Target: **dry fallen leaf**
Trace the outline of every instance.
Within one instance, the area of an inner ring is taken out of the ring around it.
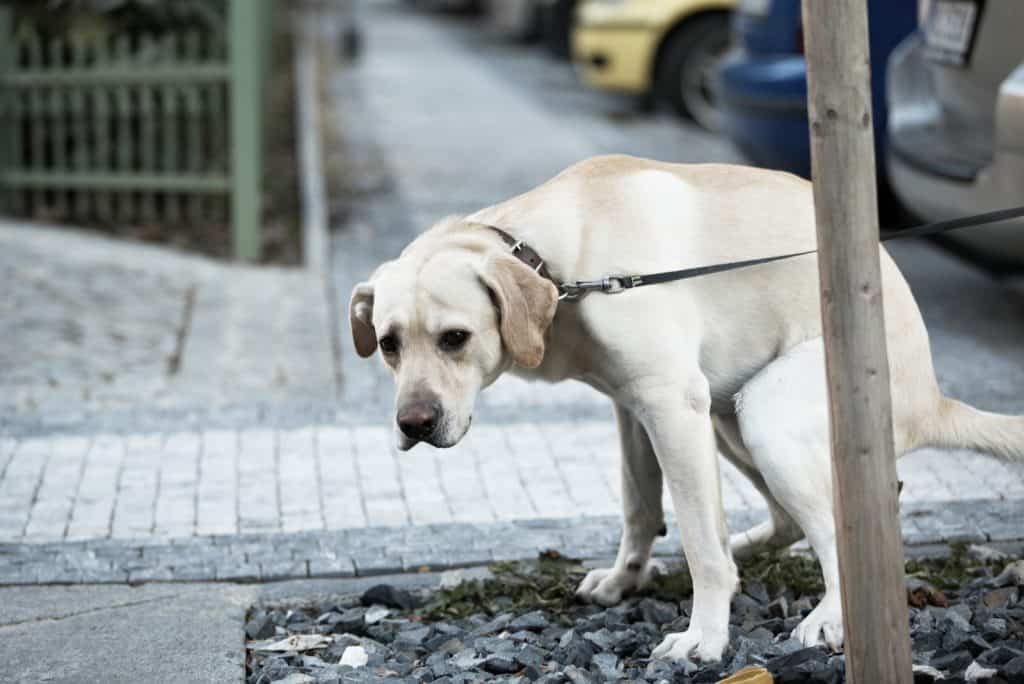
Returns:
[[[296,634],[276,642],[265,645],[258,648],[259,651],[273,651],[278,652],[295,651],[299,652],[311,650],[319,648],[323,648],[332,643],[333,638],[329,636],[316,634]]]

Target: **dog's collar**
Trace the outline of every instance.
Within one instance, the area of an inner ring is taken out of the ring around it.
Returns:
[[[513,255],[540,276],[553,283],[557,289],[559,301],[576,300],[591,291],[599,291],[610,294],[618,293],[637,285],[641,284],[637,276],[611,276],[593,281],[576,281],[560,282],[552,276],[540,254],[531,246],[500,228],[489,224],[481,224],[498,234],[506,245],[510,247]]]
[[[533,270],[537,274],[553,283],[561,295],[562,285],[550,273],[546,264],[538,252],[525,242],[516,238],[507,232],[495,226],[486,224],[488,228],[496,232],[510,249],[515,257]]]

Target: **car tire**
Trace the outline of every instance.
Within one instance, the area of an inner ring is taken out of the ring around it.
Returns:
[[[670,102],[679,114],[688,118],[709,131],[719,131],[722,125],[722,116],[712,90],[715,67],[730,46],[731,35],[728,14],[709,14],[692,19],[669,36],[661,54],[657,70],[657,90],[660,97]]]
[[[543,36],[546,49],[551,56],[560,59],[569,59],[571,55],[571,35],[576,7],[576,0],[557,0],[548,4],[543,11]]]

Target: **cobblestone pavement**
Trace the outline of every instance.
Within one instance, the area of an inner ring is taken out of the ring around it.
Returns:
[[[608,421],[530,422],[477,424],[459,446],[443,451],[421,447],[401,455],[394,449],[389,429],[373,426],[323,426],[284,430],[255,429],[120,435],[63,436],[0,441],[0,542],[32,542],[183,537],[472,522],[476,523],[616,514],[620,510],[617,443],[614,424]],[[899,461],[903,502],[941,505],[954,500],[1024,500],[1024,469],[964,452],[921,450]],[[743,476],[722,461],[723,505],[732,512],[759,511],[764,502]]]
[[[616,151],[683,161],[737,160],[730,146],[665,114],[639,116],[628,102],[581,89],[566,67],[500,43],[466,23],[402,11],[381,2],[370,11],[367,59],[332,80],[352,195],[338,202],[330,287],[341,334],[338,358],[333,358],[323,284],[305,272],[237,267],[67,232],[0,226],[0,273],[9,289],[0,305],[0,583],[199,579],[263,579],[379,572],[428,566],[445,567],[533,553],[546,545],[589,557],[613,552],[618,532],[617,442],[607,401],[580,384],[541,386],[505,377],[481,396],[472,431],[455,450],[396,453],[391,445],[391,386],[378,361],[359,361],[350,346],[345,313],[350,288],[434,220],[448,213],[470,211],[528,188],[582,157]],[[948,393],[987,409],[1024,413],[1023,297],[926,243],[892,246],[926,317],[941,385]],[[905,533],[912,544],[959,538],[1002,540],[1021,538],[1024,469],[965,452],[921,451],[900,461]],[[736,471],[723,464],[723,494],[731,524],[739,528],[764,514],[758,495]]]

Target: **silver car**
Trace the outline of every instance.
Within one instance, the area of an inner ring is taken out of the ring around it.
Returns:
[[[887,166],[892,187],[903,203],[924,220],[939,220],[1024,205],[1024,41],[1021,36],[1024,5],[1018,0],[921,0],[921,29],[902,43],[891,56],[888,66],[889,147]],[[994,261],[1024,266],[1024,219],[949,233],[950,237]]]
[[[540,36],[541,26],[541,0],[488,0],[485,4],[485,10],[491,24],[502,34],[519,41],[532,41]]]

